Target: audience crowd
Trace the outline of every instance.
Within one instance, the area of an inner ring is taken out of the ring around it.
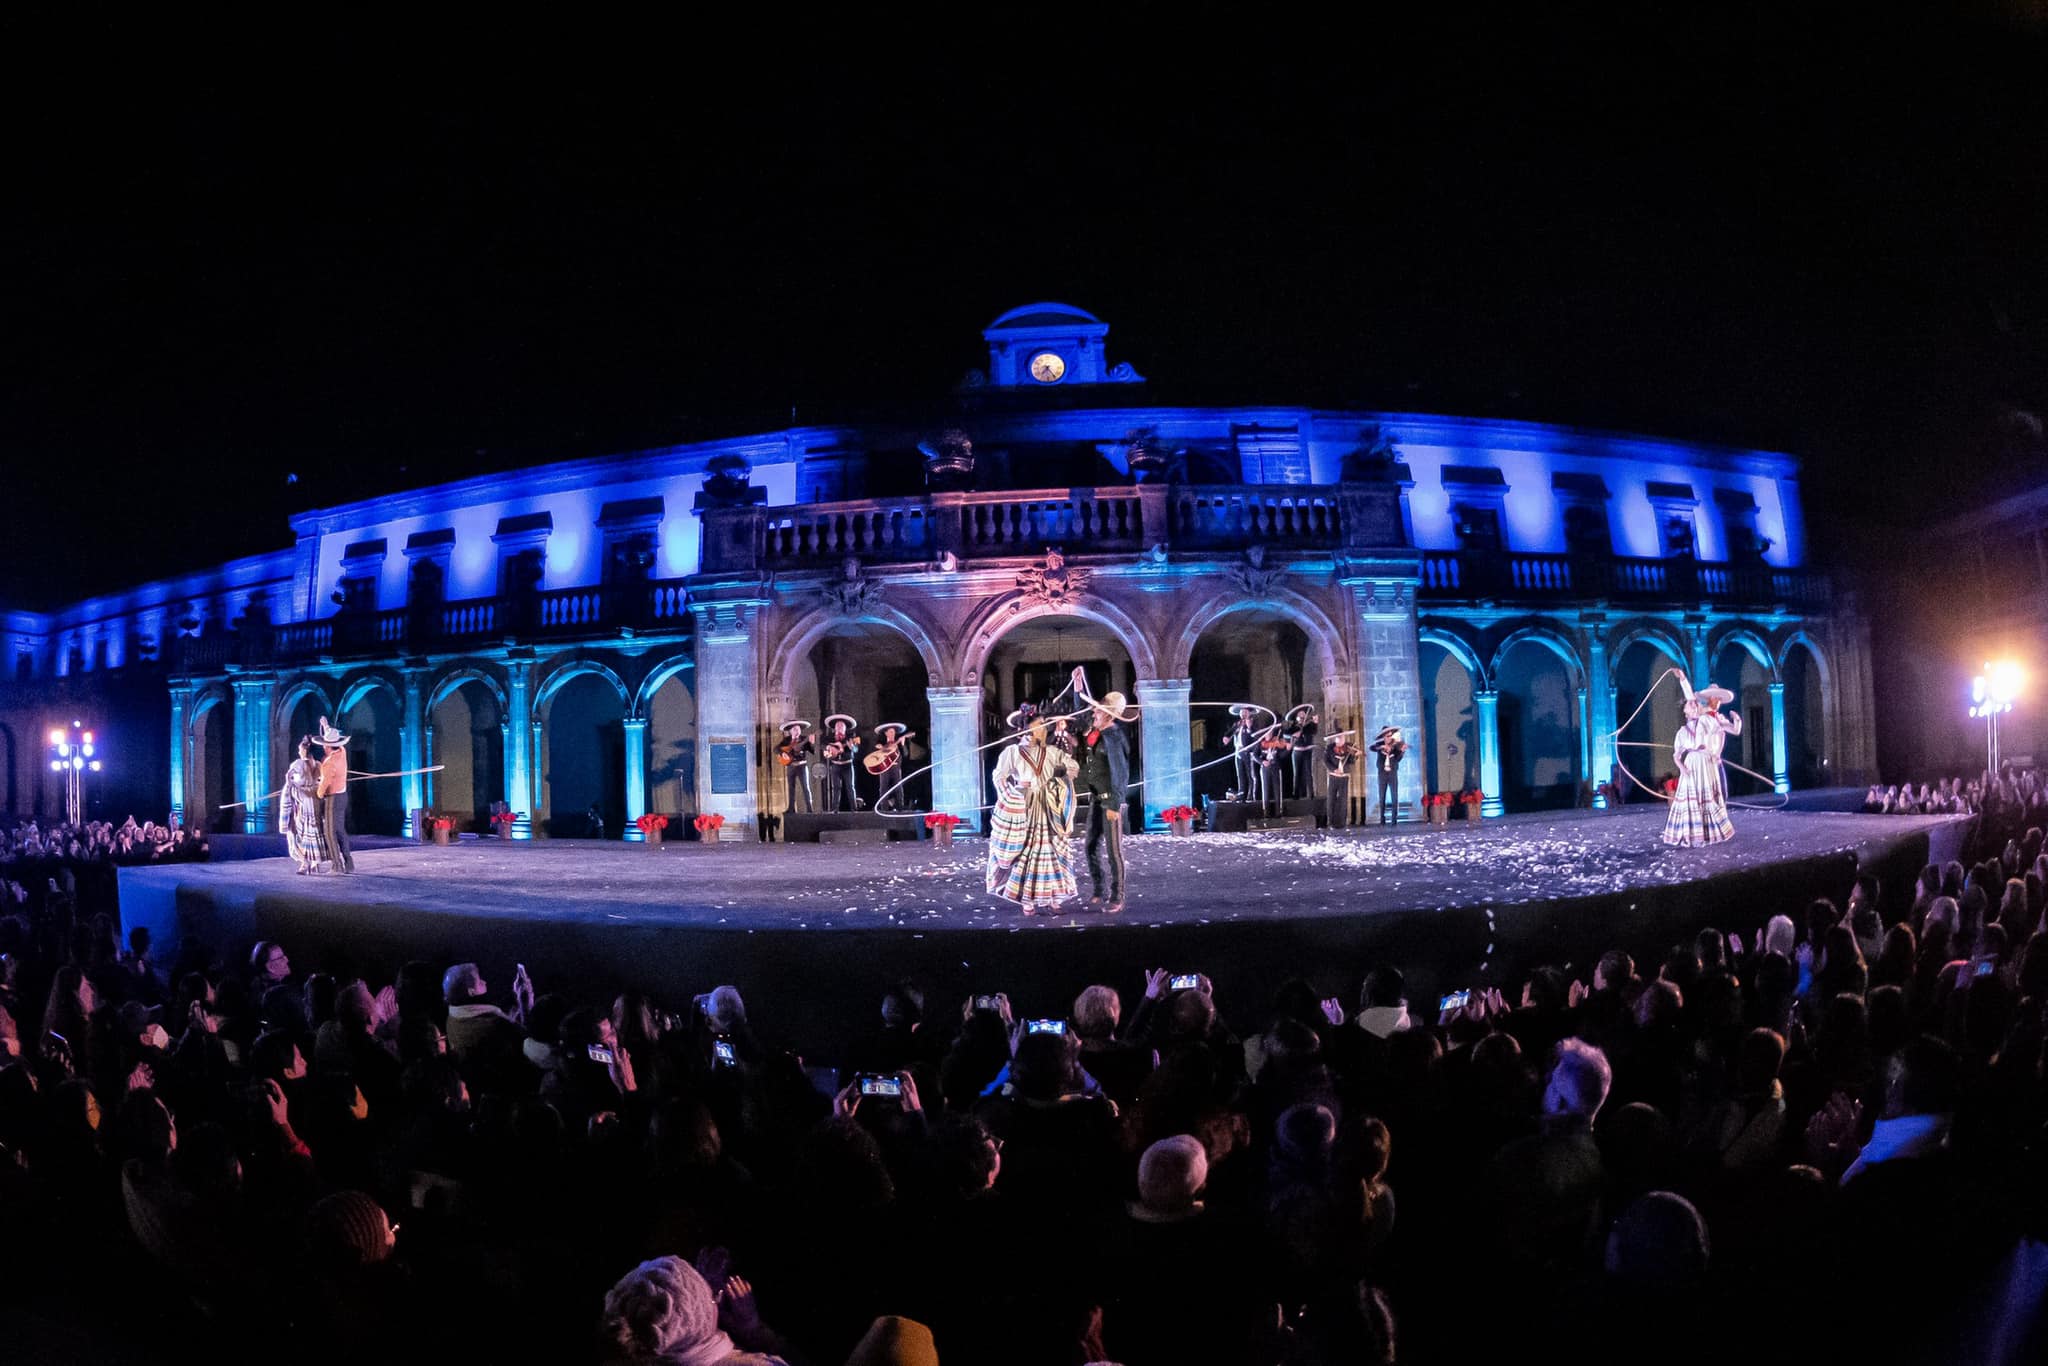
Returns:
[[[1373,1363],[1486,1359],[2041,1360],[2048,1171],[2043,840],[2035,828],[1976,865],[1933,867],[1888,897],[1869,875],[1795,919],[1726,907],[1712,929],[1609,951],[1584,978],[1541,965],[1513,987],[1414,1001],[1398,965],[1369,964],[1354,998],[1327,998],[1298,978],[1263,1000],[1224,999],[1200,973],[1116,971],[1067,1000],[934,999],[913,983],[877,981],[875,1013],[847,1021],[831,1056],[798,1056],[733,985],[669,1004],[630,990],[585,998],[519,965],[502,984],[475,961],[307,972],[284,944],[182,943],[168,961],[110,914],[60,899],[0,917],[0,1304],[21,1360],[606,1361],[637,1363]]]
[[[93,819],[76,825],[59,821],[44,828],[31,819],[9,826],[0,824],[0,873],[15,875],[21,867],[38,863],[89,864],[130,864],[175,860],[204,860],[211,852],[204,834],[178,826],[160,826],[152,821],[138,825],[131,815],[120,826]]]
[[[1931,782],[1870,786],[1861,809],[1866,813],[1928,815],[1981,813],[2009,822],[2015,835],[2022,828],[2048,823],[2048,770],[2007,768],[1995,775],[1988,770],[1971,779],[1952,777]]]

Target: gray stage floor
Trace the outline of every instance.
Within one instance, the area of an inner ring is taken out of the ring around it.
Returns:
[[[124,901],[173,898],[174,887],[227,900],[285,897],[302,906],[407,907],[532,922],[747,929],[1041,930],[1102,925],[1192,925],[1501,906],[1617,894],[1709,879],[1773,863],[1850,851],[1942,825],[1952,818],[1880,817],[1817,812],[1737,811],[1737,839],[1706,850],[1668,850],[1659,840],[1665,809],[1646,805],[1613,813],[1535,814],[1473,824],[1376,826],[1333,834],[1141,835],[1128,839],[1128,906],[1121,917],[1105,917],[1079,905],[1028,919],[982,890],[984,842],[964,838],[944,852],[929,842],[866,846],[728,844],[721,847],[546,841],[514,844],[488,839],[364,851],[352,877],[300,876],[282,859],[122,871]],[[1076,841],[1082,896],[1088,885]]]

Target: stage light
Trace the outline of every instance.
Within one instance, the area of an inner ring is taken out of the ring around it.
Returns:
[[[57,745],[64,743],[66,736],[66,732],[60,728],[54,728],[50,733],[50,744]]]
[[[54,759],[51,763],[51,768],[53,772],[63,772],[64,766],[62,762]]]
[[[84,729],[82,721],[74,719],[69,728],[58,727],[51,730],[51,772],[63,775],[65,782],[66,819],[73,825],[81,824],[84,815],[83,780],[86,772],[103,773],[103,762],[96,758],[95,732]]]
[[[2024,675],[2019,665],[2011,660],[1985,662],[1984,672],[1972,678],[1970,717],[1986,720],[1987,770],[1995,775],[1999,770],[1998,716],[2013,710],[2015,699],[2024,685]]]

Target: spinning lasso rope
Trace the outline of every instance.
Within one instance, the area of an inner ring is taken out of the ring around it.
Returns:
[[[1068,684],[1046,704],[1047,713],[1037,718],[1049,724],[1061,720],[1071,721],[1091,714],[1096,701],[1089,692],[1082,669],[1078,665],[1070,676]],[[1262,741],[1281,728],[1282,721],[1273,710],[1255,703],[1191,702],[1190,707],[1232,707],[1247,705],[1274,718],[1269,725],[1255,733],[1254,741]],[[876,798],[877,807],[912,780],[935,769],[934,762],[910,771]],[[1194,774],[1223,763],[1235,761],[1236,753],[1230,752],[1198,765],[1161,775],[1162,780]],[[977,754],[1013,743],[1017,736],[1007,735],[977,746],[971,753]],[[1070,695],[1077,695],[1085,703],[1075,711],[1062,713],[1051,712]],[[922,819],[927,812],[875,812],[886,817],[904,819]],[[996,803],[988,803],[965,809],[977,813],[992,810]],[[1134,790],[1145,785],[1146,777],[1128,785]],[[1142,704],[1130,703],[1130,709],[1142,712]]]
[[[381,773],[366,773],[349,769],[348,778],[352,781],[358,779],[377,779],[410,776],[441,771],[446,767],[443,763],[425,767]],[[219,809],[224,810],[261,804],[279,796],[284,789],[280,788],[250,801],[246,800],[222,804]]]
[[[1672,745],[1622,740],[1618,738],[1635,720],[1667,677],[1684,676],[1677,666],[1668,667],[1651,685],[1630,715],[1615,730],[1605,733],[1601,738],[1613,739],[1618,747],[1634,747],[1667,750],[1672,749]],[[1655,798],[1668,802],[1674,800],[1671,795],[1651,787],[1638,778],[1617,754],[1614,763],[1636,786]],[[1728,805],[1745,809],[1778,810],[1789,804],[1789,795],[1774,792],[1776,803],[1768,805],[1727,798]],[[1721,762],[1725,767],[1755,778],[1775,789],[1775,779],[1723,758]]]

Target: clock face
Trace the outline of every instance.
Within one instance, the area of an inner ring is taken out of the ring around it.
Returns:
[[[1057,354],[1049,351],[1038,354],[1031,359],[1029,366],[1029,372],[1033,379],[1040,383],[1051,384],[1060,381],[1066,372],[1066,364],[1063,358]]]

